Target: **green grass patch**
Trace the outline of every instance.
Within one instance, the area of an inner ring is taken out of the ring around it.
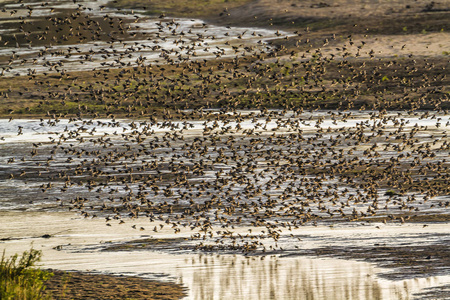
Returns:
[[[24,252],[20,257],[16,254],[8,258],[5,257],[5,253],[3,253],[0,265],[0,299],[26,299],[30,300],[35,299],[51,299],[50,295],[45,295],[45,281],[51,278],[53,273],[34,268],[35,264],[40,260],[42,252],[31,248],[31,250]]]

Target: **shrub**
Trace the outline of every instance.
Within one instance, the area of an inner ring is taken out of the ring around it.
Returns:
[[[21,299],[25,300],[42,299],[51,299],[49,295],[44,295],[45,287],[45,281],[54,275],[50,272],[41,270],[33,267],[40,259],[42,254],[39,250],[31,249],[30,251],[25,251],[19,259],[19,255],[16,254],[9,258],[5,258],[5,252],[3,252],[2,258],[0,264],[0,299]]]

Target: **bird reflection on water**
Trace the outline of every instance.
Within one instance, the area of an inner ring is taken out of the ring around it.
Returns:
[[[50,120],[33,121],[13,120],[14,109],[9,108],[10,120],[2,120],[0,185],[5,209],[75,210],[86,218],[101,218],[109,228],[126,227],[132,232],[160,231],[170,227],[177,235],[182,229],[190,230],[199,250],[262,253],[297,249],[302,246],[298,237],[285,234],[306,225],[324,223],[333,227],[335,221],[352,223],[373,220],[389,223],[403,224],[427,214],[445,217],[449,210],[449,136],[448,96],[444,88],[446,63],[440,60],[382,57],[376,62],[376,52],[367,48],[371,43],[346,35],[341,45],[323,51],[302,37],[303,32],[294,32],[298,41],[290,53],[265,44],[266,39],[285,35],[279,32],[215,27],[196,21],[161,18],[157,21],[132,12],[123,13],[88,2],[77,5],[51,2],[56,7],[43,9],[6,4],[11,15],[17,14],[22,26],[21,31],[9,20],[0,24],[5,36],[0,55],[3,76],[33,82],[37,89],[4,87],[1,96],[12,101],[28,97],[42,100],[33,109],[42,110]],[[254,271],[250,262],[241,257],[230,266],[219,261],[225,276],[217,278],[209,267],[196,276],[193,291],[200,298],[208,298],[211,293],[227,294],[233,287],[255,291],[261,297],[279,298],[277,286],[289,297],[305,291],[305,296],[330,294],[349,299],[357,289],[359,298],[379,298],[385,289],[361,278],[342,287],[313,266],[305,266],[296,261],[291,265],[283,265],[283,260],[263,260]],[[69,72],[92,69],[95,84],[86,83]],[[162,223],[148,227],[135,225],[138,218]],[[336,36],[328,32],[322,46],[336,42]],[[296,241],[283,249],[278,242],[291,237]],[[52,101],[60,103],[65,112],[51,110]],[[22,18],[24,13],[37,18],[32,25]],[[214,258],[206,257],[200,263],[215,266]],[[235,283],[237,264],[244,276]],[[251,227],[246,233],[236,231],[239,226]],[[209,110],[212,102],[221,109]],[[116,112],[130,119],[117,119]],[[100,113],[92,111],[97,105],[101,107]],[[364,293],[354,287],[363,285]],[[396,76],[383,76],[388,71]]]

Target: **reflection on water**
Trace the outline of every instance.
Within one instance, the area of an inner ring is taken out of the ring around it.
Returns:
[[[42,265],[47,268],[111,273],[121,275],[137,275],[145,278],[170,281],[179,283],[187,287],[188,299],[363,299],[412,299],[411,295],[424,289],[450,283],[450,276],[437,276],[425,278],[393,281],[380,278],[376,275],[387,270],[376,268],[374,264],[336,259],[324,259],[303,257],[255,256],[246,257],[241,255],[203,255],[187,252],[175,255],[164,252],[148,251],[102,251],[98,250],[111,242],[124,241],[137,238],[141,235],[128,227],[109,227],[100,219],[85,220],[68,213],[42,212],[0,212],[0,251],[6,250],[6,256],[27,250],[32,242],[34,248],[43,251]],[[166,230],[160,237],[180,237],[170,233]],[[138,227],[148,225],[148,221],[139,219]],[[41,238],[45,234],[50,234],[52,238]],[[308,228],[303,228],[305,234],[311,233]],[[335,232],[339,240],[339,234]]]
[[[295,257],[246,257],[239,255],[209,255],[187,254],[175,255],[153,252],[119,252],[117,253],[71,253],[70,262],[63,259],[52,263],[48,261],[46,264],[64,269],[78,269],[86,267],[96,271],[104,271],[130,275],[138,275],[153,279],[174,281],[187,287],[188,299],[345,299],[410,299],[411,295],[425,288],[450,282],[450,278],[445,276],[427,278],[392,281],[381,279],[376,276],[377,268],[368,263],[331,259]]]
[[[427,279],[406,280],[396,282],[381,280],[375,276],[375,269],[371,264],[332,259],[288,258],[247,258],[240,256],[201,256],[190,260],[193,271],[192,277],[187,277],[182,267],[181,270],[182,278],[191,279],[186,284],[192,287],[189,298],[196,299],[407,299],[411,293],[440,280],[439,278]]]
[[[33,4],[0,3],[0,63],[5,65],[0,69],[0,76],[27,75],[58,72],[62,74],[69,72],[137,66],[143,62],[158,63],[163,56],[174,61],[205,59],[231,56],[247,52],[249,46],[263,52],[272,48],[265,43],[280,33],[272,30],[250,28],[227,28],[220,26],[206,25],[200,20],[171,18],[163,19],[146,15],[144,11],[122,10],[105,7],[109,0],[85,1],[38,1]],[[19,30],[19,20],[21,25]]]
[[[192,298],[197,299],[330,299],[380,299],[382,295],[380,284],[374,274],[373,267],[368,264],[349,262],[338,260],[330,260],[299,258],[281,258],[251,259],[240,257],[211,257],[192,258],[192,265],[196,271],[193,275],[191,284],[193,285]]]
[[[254,118],[246,111],[238,111],[238,115],[247,114],[238,125],[233,119],[225,121],[203,121],[197,120],[165,122],[98,119],[73,121],[68,119],[47,121],[20,119],[0,121],[0,206],[0,210],[20,209],[29,210],[62,210],[77,202],[73,195],[88,199],[90,206],[83,208],[89,213],[102,217],[115,208],[128,211],[128,207],[121,207],[121,197],[130,197],[140,203],[136,195],[140,194],[141,183],[131,182],[125,186],[121,183],[106,178],[120,178],[125,171],[157,181],[158,188],[170,190],[169,194],[157,193],[147,185],[146,198],[157,204],[175,200],[185,209],[190,202],[188,193],[199,192],[198,203],[211,201],[211,194],[223,199],[246,195],[245,202],[256,201],[266,203],[270,197],[286,197],[282,203],[294,205],[279,207],[293,223],[306,220],[299,212],[308,210],[312,214],[328,219],[352,218],[365,215],[375,206],[378,216],[386,216],[406,211],[424,214],[447,214],[450,208],[444,186],[440,186],[444,176],[431,169],[432,165],[447,164],[449,138],[446,132],[450,125],[450,115],[442,114],[438,117],[391,112],[386,120],[371,117],[369,112],[348,112],[349,119],[337,120],[325,111],[296,115],[291,112],[267,120],[255,113]],[[400,184],[388,193],[391,186],[397,185],[382,177],[375,194],[372,186],[363,189],[360,184],[378,176],[383,164],[393,159],[401,161],[395,171]],[[219,147],[209,147],[210,141],[203,155],[194,155],[189,148],[198,137],[207,138],[214,125],[221,130],[214,129],[214,134],[221,139],[213,142]],[[411,136],[418,136],[417,142],[409,146],[398,140],[395,131]],[[88,181],[91,175],[85,164],[100,170],[104,174],[95,179],[96,190]],[[369,140],[350,149],[350,140],[364,131]],[[413,168],[410,179],[413,189],[408,189],[400,172]],[[352,161],[342,176],[335,167],[343,159]],[[170,142],[170,149],[160,139],[172,134],[183,137]],[[191,168],[202,161],[207,163],[203,173],[196,174]],[[179,185],[171,173],[189,179],[189,186]],[[231,184],[235,174],[243,174],[247,183]],[[240,165],[243,160],[254,165],[243,173]],[[211,184],[216,185],[218,176],[224,179],[219,193]],[[313,174],[322,172],[322,167],[333,175],[321,177]],[[105,197],[111,201],[111,210],[103,209]],[[378,130],[375,138],[370,132],[382,123],[384,128]],[[170,167],[174,162],[182,162],[176,172]],[[239,137],[235,145],[228,144],[231,137]],[[135,143],[144,136],[150,144]],[[307,157],[319,153],[314,164]],[[201,181],[209,182],[204,195]],[[423,190],[424,180],[433,186]],[[289,169],[289,179],[280,169]],[[434,151],[425,157],[424,148]],[[118,152],[124,155],[111,156],[110,151]],[[341,135],[345,130],[352,134],[347,137]],[[50,180],[52,188],[44,189],[42,185],[48,185]],[[159,179],[158,173],[165,174],[164,180]],[[104,157],[100,166],[97,157]],[[346,158],[336,152],[347,153]],[[242,193],[249,188],[256,191]],[[435,187],[442,189],[439,196]],[[368,149],[377,149],[372,155]],[[278,137],[271,137],[276,130]],[[367,201],[366,196],[377,203]],[[311,182],[314,177],[321,181]],[[319,199],[328,205],[321,205]],[[246,135],[253,131],[255,135]],[[427,177],[423,177],[427,168]],[[247,217],[244,221],[251,222]]]

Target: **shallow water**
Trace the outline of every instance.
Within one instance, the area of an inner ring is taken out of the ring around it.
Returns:
[[[347,185],[338,178],[320,177],[320,182],[329,187],[318,187],[312,184],[317,175],[299,176],[293,179],[281,178],[288,166],[284,157],[306,158],[291,151],[299,149],[314,154],[315,161],[336,163],[334,150],[348,151],[355,140],[342,138],[339,129],[351,131],[358,128],[369,138],[382,120],[370,117],[372,112],[352,112],[352,117],[343,119],[321,111],[296,117],[289,113],[269,121],[259,116],[254,117],[243,111],[244,122],[222,122],[194,121],[150,124],[142,121],[97,119],[92,121],[0,120],[0,248],[10,254],[26,250],[32,245],[44,252],[43,267],[139,276],[182,283],[188,290],[188,299],[409,299],[424,289],[449,284],[450,276],[429,276],[414,279],[388,280],[378,277],[389,272],[366,262],[301,257],[303,251],[324,247],[367,247],[373,245],[412,247],[416,245],[448,244],[449,224],[400,224],[398,219],[387,224],[359,222],[300,227],[292,230],[284,229],[277,241],[264,240],[264,249],[285,249],[275,256],[246,256],[235,254],[207,255],[178,248],[197,244],[189,239],[196,232],[185,228],[176,236],[170,226],[162,222],[149,222],[148,216],[132,220],[124,217],[125,225],[119,225],[119,218],[106,223],[104,217],[112,214],[101,209],[109,196],[113,207],[121,198],[138,192],[141,183],[107,182],[104,189],[87,184],[89,173],[71,174],[72,170],[86,162],[87,167],[99,165],[96,155],[85,151],[117,151],[129,156],[101,169],[108,175],[119,176],[123,172],[152,177],[158,174],[170,174],[169,163],[182,161],[191,166],[205,160],[212,167],[201,174],[188,174],[191,188],[172,186],[172,179],[158,180],[159,187],[174,192],[174,197],[157,195],[148,188],[148,198],[158,204],[181,197],[181,193],[206,191],[196,199],[200,204],[217,191],[203,186],[199,182],[214,182],[216,177],[229,178],[232,171],[243,174],[248,183],[225,187],[228,194],[217,194],[222,198],[246,195],[242,201],[261,201],[261,214],[269,197],[280,198],[286,192],[294,203],[293,208],[298,209],[298,195],[310,194],[303,197],[312,212],[325,219],[331,213],[350,216],[355,208],[361,214],[371,208],[372,202],[348,202],[349,196],[360,195],[360,189]],[[48,7],[41,7],[41,2],[24,3],[34,8],[32,13],[19,4],[7,4],[7,13],[0,13],[0,33],[3,39],[0,48],[0,63],[4,76],[126,67],[150,62],[157,63],[168,57],[174,61],[209,59],[270,50],[267,41],[281,34],[272,31],[243,28],[227,28],[205,25],[199,20],[147,17],[140,12],[122,11],[98,7],[106,0],[74,3],[67,1],[50,1]],[[394,159],[411,150],[395,134],[412,134],[413,128],[419,128],[417,146],[422,145],[434,150],[448,142],[449,114],[423,117],[392,112],[379,137],[357,145],[351,157],[368,162],[363,152],[374,145],[381,156],[370,161]],[[425,193],[411,192],[401,195],[388,196],[386,187],[377,189],[377,215],[385,217],[405,208],[423,215],[449,214],[448,195],[440,195],[426,201]],[[132,139],[143,134],[151,143],[175,132],[190,141],[216,133],[222,140],[203,154],[186,154],[181,141],[173,141],[171,145],[151,144],[136,162],[131,157],[138,146]],[[122,245],[127,241],[152,237],[171,238],[181,236],[189,240],[153,250],[139,251],[104,251],[111,245]],[[112,39],[109,35],[82,29],[82,35],[89,39],[82,41],[71,35],[71,28],[89,20],[98,22],[94,29],[119,28],[120,17],[126,29]],[[230,156],[235,150],[226,145],[226,138],[233,136],[242,139],[235,146],[249,145],[258,134],[261,146],[249,151],[236,151],[238,155],[224,164],[214,160],[220,155]],[[50,24],[44,17],[68,18],[72,13],[80,13],[82,17],[68,26],[62,25],[59,31],[50,30],[44,35],[45,27]],[[283,139],[273,141],[268,138],[275,133],[280,137],[292,133],[302,133],[305,139],[313,139],[319,132],[328,131],[312,143],[302,142],[286,145]],[[84,219],[66,211],[75,197],[88,199],[84,212],[90,218]],[[448,153],[441,149],[433,152],[437,156],[426,158],[418,168],[440,163],[447,167]],[[249,221],[244,218],[242,226],[231,229],[235,235],[244,235],[250,231],[262,235],[267,228],[249,227]],[[16,30],[20,17],[26,17],[34,24],[24,24],[26,30],[31,30],[31,44],[27,43],[25,35]],[[159,168],[133,173],[145,161],[160,162]],[[252,151],[282,153],[282,159],[252,156]],[[245,172],[239,163],[259,159],[255,164],[255,173]],[[259,197],[247,196],[256,192],[255,185],[267,187]],[[426,182],[436,178],[431,175],[416,176]],[[275,216],[267,218],[275,224],[285,221]],[[413,162],[412,158],[401,158],[405,166]],[[43,35],[57,37],[53,42],[46,41]],[[102,136],[110,141],[106,150],[107,142],[96,143]],[[283,209],[285,198],[273,209]],[[324,203],[330,208],[327,212],[319,207]],[[265,159],[282,165],[270,166]],[[275,178],[279,181],[271,186],[267,184]],[[181,204],[188,205],[187,199],[180,199]],[[207,217],[213,217],[213,211],[207,211]],[[215,222],[215,231],[223,225]],[[329,191],[337,193],[332,200]],[[205,243],[216,243],[211,237]],[[178,211],[169,217],[183,214]]]
[[[99,8],[110,1],[99,0],[97,1],[79,1],[75,4],[71,1],[50,1],[25,4],[5,4],[6,13],[0,13],[0,31],[3,35],[3,41],[0,40],[0,66],[3,61],[2,76],[11,76],[46,73],[83,71],[87,70],[136,66],[144,62],[148,64],[162,62],[165,55],[175,61],[213,59],[217,57],[232,57],[246,53],[249,47],[261,52],[269,50],[268,41],[281,34],[273,30],[216,26],[204,24],[202,20],[177,18],[161,18],[144,15],[142,11],[120,10],[109,8]],[[19,18],[27,16],[23,31],[18,31]],[[69,21],[60,21],[56,27],[47,17]],[[86,28],[92,22],[96,24]],[[80,16],[74,18],[75,13]],[[75,33],[74,28],[78,28]]]
[[[116,149],[121,149],[124,136],[133,136],[132,131],[152,130],[150,137],[156,139],[175,131],[183,134],[186,139],[202,136],[204,128],[213,126],[213,122],[193,121],[152,124],[143,120],[89,120],[70,122],[65,119],[57,121],[19,119],[10,121],[0,119],[0,193],[0,248],[10,254],[27,250],[32,245],[44,253],[42,265],[50,268],[131,275],[180,283],[187,287],[188,299],[320,299],[413,299],[414,294],[428,288],[449,284],[450,278],[446,275],[409,279],[408,274],[395,282],[379,277],[391,271],[376,267],[370,263],[328,258],[322,259],[302,256],[310,250],[325,247],[365,247],[380,245],[396,247],[413,247],[417,245],[448,244],[449,224],[403,224],[391,222],[387,224],[359,222],[313,226],[304,226],[281,233],[278,241],[264,240],[265,249],[285,249],[281,254],[262,256],[245,256],[238,254],[199,254],[190,250],[199,240],[189,240],[197,232],[184,227],[176,236],[171,227],[163,222],[149,222],[148,218],[131,219],[123,218],[126,224],[120,225],[118,220],[105,221],[99,207],[105,198],[96,199],[93,192],[83,185],[70,185],[70,192],[62,192],[63,184],[55,175],[81,163],[84,158],[62,152],[52,155],[53,161],[47,162],[56,140],[62,135],[69,137],[60,146],[76,149],[102,149],[91,142],[107,133]],[[253,129],[266,141],[265,148],[281,147],[265,139],[276,131],[279,136],[301,129],[305,138],[314,136],[318,131],[332,129],[322,140],[334,138],[342,127],[351,130],[358,126],[370,130],[379,119],[370,119],[370,112],[353,112],[351,117],[337,120],[325,112],[295,116],[288,112],[267,122],[262,118],[250,116],[250,112],[242,111],[241,131],[236,130],[237,123],[232,120],[227,124],[232,130],[226,135],[240,136],[243,130]],[[433,116],[416,116],[391,112],[401,122],[404,132],[420,127],[421,143],[432,145],[433,139],[447,140],[443,133],[448,129],[449,115],[438,115],[439,121]],[[122,245],[128,241],[151,238],[174,238],[185,237],[187,241],[140,251],[106,251],[109,246]],[[74,196],[90,198],[91,212],[98,214],[99,218],[82,218],[72,213],[62,213]],[[446,214],[449,208],[437,205],[449,199],[445,194],[421,203],[418,195],[414,204],[422,214]],[[153,149],[157,155],[146,158],[167,161],[185,153],[174,141],[174,150],[168,154],[165,147]],[[227,163],[197,176],[196,180],[214,180],[217,171],[228,172],[237,166]],[[250,227],[245,223],[233,229],[234,234],[243,236],[253,229],[253,234],[262,234],[266,228]],[[398,129],[400,125],[391,120],[384,123],[385,136]],[[108,189],[119,189],[118,196],[127,195],[121,182],[111,182]],[[340,194],[344,188],[337,179],[322,179],[326,184],[335,185]],[[360,203],[344,209],[347,214],[355,207],[364,212],[369,204]],[[280,189],[288,189],[287,183],[281,183],[279,189],[267,190],[273,195],[280,195]],[[86,140],[83,144],[69,135],[78,131]],[[383,158],[400,155],[397,151],[380,151]],[[42,193],[40,186],[47,183],[50,178],[54,187]],[[388,197],[384,195],[385,190],[380,189],[378,202],[383,205]],[[436,151],[437,156],[427,162],[441,161],[446,155]],[[243,193],[242,185],[229,188],[235,193]],[[266,176],[277,175],[277,170],[268,170]],[[209,160],[217,156],[216,150],[209,152]],[[40,152],[31,158],[29,153],[35,148]],[[260,184],[265,185],[270,178],[260,178]],[[164,197],[153,197],[153,201],[165,201]],[[151,229],[161,225],[167,225],[156,232]],[[392,213],[392,209],[385,212],[380,208],[380,215]],[[132,166],[138,166],[139,162],[125,161]],[[138,184],[130,184],[129,188],[137,190]],[[317,203],[311,203],[310,208],[317,210]],[[213,237],[204,242],[215,244]],[[289,117],[292,124],[283,126]],[[350,193],[357,193],[357,189],[349,188]],[[308,183],[299,181],[299,188]],[[16,174],[9,180],[8,174]],[[32,144],[42,143],[37,148]],[[34,176],[41,171],[43,176]],[[306,144],[298,145],[302,147],[310,147]],[[396,196],[397,200],[407,196]],[[199,161],[200,155],[192,160]],[[225,127],[221,120],[219,127]],[[180,194],[186,190],[179,188]]]
[[[250,181],[267,190],[269,194],[279,196],[292,185],[304,191],[309,183],[302,181],[316,178],[311,176],[297,180],[283,180],[278,188],[266,187],[269,181],[280,174],[277,168],[268,168],[267,162],[257,157],[262,150],[282,153],[280,159],[293,156],[292,151],[302,148],[321,155],[319,161],[336,161],[330,149],[330,142],[342,135],[341,128],[349,131],[361,128],[366,136],[371,136],[374,127],[381,123],[380,119],[369,117],[369,112],[352,112],[351,118],[337,119],[324,112],[308,113],[294,117],[289,112],[282,116],[273,118],[269,121],[262,118],[245,117],[239,124],[241,129],[237,130],[237,123],[232,119],[226,124],[222,121],[180,121],[151,123],[147,120],[113,120],[101,119],[70,122],[66,119],[55,121],[17,119],[10,121],[6,119],[0,120],[0,189],[2,194],[0,210],[20,209],[31,210],[48,209],[61,210],[61,201],[67,204],[75,195],[88,198],[94,206],[103,204],[94,197],[95,193],[84,184],[71,184],[63,194],[64,181],[54,177],[80,165],[84,159],[95,160],[95,155],[77,155],[61,151],[54,153],[55,142],[60,143],[61,149],[69,148],[76,151],[97,150],[101,155],[111,149],[133,155],[136,143],[129,140],[142,132],[150,142],[158,141],[170,132],[180,134],[188,141],[198,137],[207,136],[203,129],[217,125],[216,132],[221,139],[217,149],[209,148],[208,154],[188,157],[182,141],[173,141],[170,147],[162,144],[151,148],[147,154],[140,154],[139,160],[124,159],[104,168],[110,175],[120,175],[111,168],[126,165],[132,168],[139,168],[144,161],[161,162],[159,170],[165,173],[171,172],[165,164],[181,157],[190,158],[183,163],[194,164],[202,159],[209,161],[212,167],[201,175],[196,175],[190,178],[193,184],[203,180],[213,182],[220,171],[224,177],[237,168],[239,160],[235,159],[226,163],[215,162],[221,149],[228,155],[234,150],[225,144],[229,136],[236,136],[243,145],[251,143],[253,136],[242,136],[244,130],[253,130],[260,140],[261,148],[248,153],[244,151],[238,152],[242,159],[256,159],[256,171],[259,175],[258,182],[248,173]],[[409,134],[417,129],[416,136],[420,138],[413,147],[426,146],[435,149],[435,157],[424,160],[422,164],[444,162],[448,155],[445,150],[436,149],[450,138],[445,134],[450,126],[450,115],[444,115],[423,117],[393,112],[387,116],[393,118],[384,122],[381,137],[357,146],[353,154],[349,155],[367,162],[369,158],[364,157],[363,151],[373,146],[377,147],[379,161],[398,157],[409,150],[397,151],[396,146],[405,147],[401,140],[397,140],[393,132],[400,130],[402,134]],[[398,209],[394,206],[383,210],[387,202],[401,204],[408,200],[409,206],[422,214],[446,214],[450,207],[441,207],[448,199],[448,195],[439,195],[425,201],[422,193],[410,193],[392,197],[385,195],[387,188],[378,188],[378,214],[387,215]],[[360,189],[345,184],[337,178],[320,179],[339,193],[346,191],[351,195],[357,195]],[[279,145],[279,140],[269,140],[275,131],[280,138],[287,134],[302,132],[305,141],[292,144]],[[346,214],[351,214],[353,207],[364,212],[372,203],[360,202],[342,208]],[[118,196],[126,195],[123,184],[108,182],[109,191],[118,189]],[[334,149],[348,151],[347,140],[343,138]],[[316,137],[321,130],[327,130],[313,146],[305,140]],[[230,191],[237,195],[244,190],[245,185],[230,186]],[[110,146],[106,148],[95,141],[108,136]],[[416,156],[402,158],[406,169]],[[50,177],[53,187],[42,192],[40,186],[49,182]],[[87,174],[72,174],[72,179],[85,180]],[[164,202],[167,198],[155,194],[153,200]],[[128,185],[133,191],[138,192],[138,183]],[[155,169],[136,173],[155,175]],[[105,190],[97,194],[103,199],[109,197]],[[187,189],[173,187],[173,191],[184,193]],[[309,203],[311,208],[318,209],[317,203]],[[323,187],[317,190],[324,194],[327,188]],[[30,153],[37,148],[37,154],[31,157]],[[408,196],[415,196],[415,201],[409,201]],[[347,202],[345,194],[338,198]],[[393,117],[397,117],[401,122],[395,123]],[[321,211],[317,211],[324,216],[329,216]],[[250,112],[241,111],[244,116]],[[128,145],[134,148],[123,149]],[[426,178],[416,175],[422,180]],[[167,185],[160,181],[161,186]]]
[[[380,278],[378,274],[388,272],[369,263],[327,258],[260,256],[201,254],[189,252],[157,251],[101,251],[102,247],[111,243],[119,243],[131,239],[147,237],[128,227],[106,227],[103,220],[88,220],[82,219],[71,213],[1,212],[0,239],[10,238],[0,242],[0,247],[9,254],[29,249],[30,245],[43,252],[42,266],[50,268],[139,276],[146,278],[180,283],[187,288],[187,299],[262,299],[413,299],[413,294],[427,288],[450,283],[450,276],[439,276],[393,281]],[[331,230],[325,227],[301,229],[303,233],[316,236],[318,240],[325,240],[320,232],[329,234]],[[390,227],[386,229],[387,234],[400,236],[407,232],[418,231],[420,227],[410,229]],[[346,236],[349,229],[336,230],[332,233],[337,241]],[[156,238],[176,237],[168,230],[152,235]],[[362,230],[354,229],[352,233],[367,234],[367,227]],[[146,226],[148,221],[140,220],[137,226]],[[45,234],[50,234],[51,238],[41,238]],[[182,232],[180,236],[186,236],[187,232]],[[421,230],[433,231],[437,228]],[[57,245],[62,250],[56,251]]]
[[[200,135],[203,128],[217,123],[218,127],[222,129],[228,127],[234,129],[237,124],[234,120],[226,124],[222,121],[188,120],[173,121],[169,124],[161,122],[153,124],[147,120],[140,120],[118,119],[113,121],[109,119],[103,119],[72,121],[65,119],[52,120],[22,119],[0,119],[0,144],[20,142],[49,142],[49,138],[55,138],[65,132],[85,128],[81,136],[98,136],[106,133],[111,134],[115,132],[128,132],[133,128],[129,125],[134,122],[139,131],[145,127],[149,130],[156,133],[175,131],[180,131],[185,123],[189,127],[182,131],[187,135]],[[370,119],[367,112],[351,111],[352,117],[344,120],[332,118],[326,111],[320,111],[313,114],[305,113],[293,119],[294,124],[284,128],[279,126],[279,121],[285,121],[293,115],[287,113],[279,118],[274,118],[268,122],[263,118],[257,118],[256,122],[253,118],[244,119],[239,125],[244,129],[253,129],[257,132],[272,134],[274,128],[278,132],[295,132],[297,127],[306,132],[315,132],[320,129],[356,128],[358,126],[369,129],[380,122],[379,118]],[[450,115],[439,115],[439,122],[435,116],[421,117],[402,113],[398,118],[402,123],[402,128],[410,129],[414,127],[421,127],[419,134],[423,138],[420,142],[426,142],[430,136],[432,132],[444,132],[450,129]],[[399,128],[399,124],[392,119],[383,124],[386,128],[384,132],[390,132]],[[392,111],[387,116],[394,117],[398,116],[398,112]],[[238,113],[244,115],[253,111],[238,111]],[[19,136],[18,127],[22,128]],[[320,122],[317,118],[323,118]],[[262,129],[263,125],[267,126]]]

